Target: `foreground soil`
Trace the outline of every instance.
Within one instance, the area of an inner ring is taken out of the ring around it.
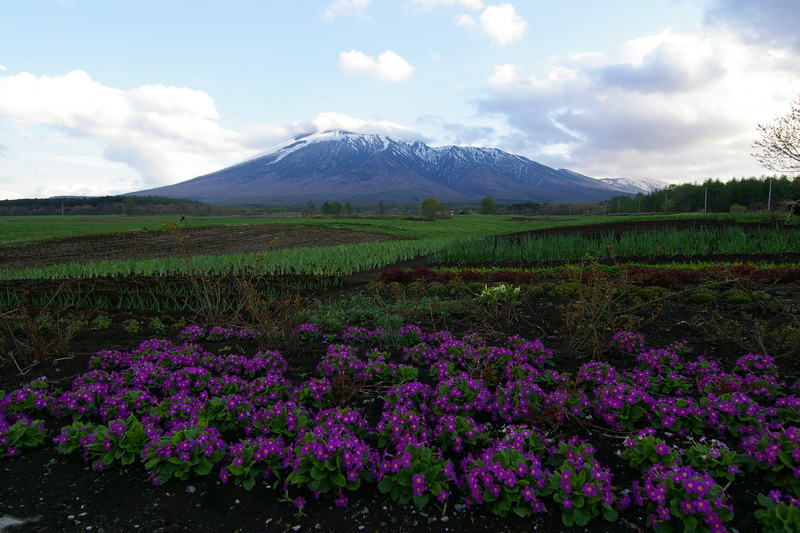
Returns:
[[[83,236],[16,246],[0,247],[0,268],[17,268],[38,267],[61,263],[150,258],[185,255],[221,254],[255,252],[275,249],[327,245],[336,245],[383,241],[396,238],[381,234],[326,227],[274,225],[235,225],[180,229],[180,235],[164,231],[141,231],[107,235]]]
[[[223,485],[213,476],[191,478],[153,487],[139,464],[126,469],[115,468],[99,473],[90,470],[79,457],[58,455],[52,445],[46,444],[12,459],[0,459],[0,530],[13,519],[21,522],[4,531],[46,532],[51,531],[146,531],[161,532],[194,531],[386,531],[473,532],[564,531],[559,515],[551,512],[522,519],[513,516],[503,519],[484,512],[452,506],[422,510],[396,505],[369,486],[352,495],[347,509],[336,508],[329,496],[315,502],[311,496],[303,515],[298,513],[281,491],[261,485],[248,492],[233,485]],[[765,283],[753,288],[765,290],[785,305],[783,313],[757,309],[749,304],[695,304],[685,298],[669,299],[641,328],[652,345],[662,345],[685,338],[697,351],[728,364],[747,351],[741,345],[709,334],[714,325],[705,321],[714,309],[726,318],[725,322],[744,330],[751,327],[754,315],[776,327],[788,316],[797,315],[800,287],[797,283],[779,284]],[[88,367],[88,355],[103,348],[129,349],[145,338],[160,336],[147,330],[134,334],[119,327],[124,321],[137,316],[144,322],[149,317],[125,313],[113,315],[113,328],[82,331],[75,340],[71,357],[48,366],[37,366],[24,376],[15,375],[7,365],[0,372],[0,389],[9,390],[42,374],[65,387]],[[540,338],[558,354],[558,371],[572,370],[588,360],[565,350],[570,333],[558,317],[557,307],[568,300],[544,296],[529,301],[519,322],[493,331],[498,339],[517,332],[527,338]],[[760,525],[752,516],[756,495],[770,488],[758,477],[738,480],[727,491],[738,512],[732,524],[740,532],[760,530]],[[598,444],[598,457],[615,471],[615,484],[626,486],[628,469],[615,453],[622,436],[587,427],[561,428]],[[291,375],[298,378],[313,371],[326,346],[312,343],[287,354]],[[647,530],[644,515],[629,514],[617,523],[594,521],[588,531],[626,532]],[[468,316],[456,317],[445,326],[455,332],[474,331],[476,325]],[[796,379],[800,371],[797,361],[780,360],[786,381]],[[617,356],[607,361],[620,368],[628,366],[631,362]],[[256,347],[242,344],[242,353],[253,353]],[[371,410],[359,400],[353,406]]]

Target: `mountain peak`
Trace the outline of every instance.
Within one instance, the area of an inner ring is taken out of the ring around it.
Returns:
[[[546,202],[599,200],[620,194],[620,188],[565,169],[557,170],[496,148],[449,146],[431,147],[420,141],[399,139],[385,135],[356,133],[344,130],[328,130],[299,134],[242,163],[185,182],[132,194],[154,194],[228,204],[302,205],[309,201],[320,204],[326,200],[370,204],[381,200],[394,203],[417,202],[430,195],[445,201],[462,203],[475,202],[488,195],[503,202],[535,201]]]

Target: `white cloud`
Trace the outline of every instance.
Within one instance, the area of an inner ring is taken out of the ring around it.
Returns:
[[[475,18],[471,15],[467,14],[460,14],[456,16],[455,22],[459,26],[471,30],[478,27],[478,23]]]
[[[375,58],[356,50],[351,50],[347,52],[341,52],[339,56],[340,69],[348,73],[361,73],[383,81],[401,82],[408,80],[415,69],[404,58],[390,50],[386,50]]]
[[[317,131],[340,130],[349,131],[357,133],[366,133],[386,135],[395,137],[420,140],[424,138],[421,134],[410,127],[385,120],[365,120],[334,112],[322,112],[308,122],[299,124],[300,131]]]
[[[543,76],[526,75],[520,66],[498,64],[487,82],[487,96],[479,101],[479,110],[505,117],[520,150],[549,164],[571,167],[588,174],[602,176],[655,177],[670,180],[700,179],[711,176],[731,176],[764,172],[749,155],[757,123],[767,121],[787,107],[787,103],[800,89],[800,64],[779,50],[762,48],[741,41],[726,33],[678,34],[667,31],[623,44],[615,55],[579,54],[555,62]]]
[[[527,21],[517,14],[513,5],[507,3],[488,7],[481,12],[477,19],[472,15],[464,13],[457,15],[455,19],[456,25],[471,30],[480,30],[497,44],[504,46],[522,38],[527,30]]]
[[[526,20],[517,14],[513,5],[508,3],[487,7],[480,15],[480,24],[482,31],[495,41],[499,45],[504,46],[517,40],[521,39],[527,30],[527,24]]]
[[[7,69],[4,65],[0,65],[0,72],[6,71]]]
[[[323,14],[326,20],[331,21],[340,17],[351,17],[362,18],[367,16],[367,10],[372,0],[334,0],[327,7]]]
[[[462,6],[468,9],[477,10],[482,9],[484,5],[483,0],[411,0],[411,3],[417,7],[424,10],[430,10],[444,6],[456,6],[454,5]]]
[[[444,6],[460,6],[475,11],[480,11],[479,15],[475,16],[465,13],[458,14],[455,18],[456,25],[470,30],[480,30],[498,44],[502,46],[521,39],[527,31],[527,21],[516,13],[515,7],[510,2],[497,5],[486,6],[482,0],[411,0],[412,4],[425,11]]]
[[[223,127],[213,99],[206,93],[188,88],[147,85],[127,90],[116,89],[93,80],[86,72],[77,70],[63,75],[38,77],[28,73],[0,76],[0,118],[7,117],[16,122],[20,147],[0,147],[0,182],[4,184],[0,197],[50,196],[60,194],[109,194],[154,187],[178,182],[220,169],[253,156],[270,146],[299,133],[337,129],[419,139],[424,138],[412,128],[385,120],[365,120],[334,112],[323,112],[308,120],[285,125],[256,124],[238,131]]]
[[[516,65],[508,64],[504,64],[500,65],[496,65],[493,73],[488,82],[490,87],[501,89],[507,86],[510,86],[518,80],[518,68]]]
[[[0,77],[0,114],[26,122],[51,126],[71,136],[102,140],[104,158],[127,164],[142,173],[149,183],[156,185],[204,173],[248,155],[245,135],[222,127],[215,104],[207,93],[187,88],[147,85],[128,90],[121,90],[106,86],[94,80],[84,71],[76,70],[63,75],[38,77],[28,73]]]

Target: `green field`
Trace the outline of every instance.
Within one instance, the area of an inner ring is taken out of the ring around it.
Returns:
[[[340,276],[383,267],[427,255],[433,264],[490,263],[501,265],[540,261],[565,261],[591,257],[602,259],[617,257],[777,253],[800,250],[800,232],[775,228],[747,232],[740,228],[679,230],[673,228],[595,237],[560,235],[527,236],[518,240],[494,239],[489,236],[550,227],[620,221],[620,217],[591,217],[541,220],[511,221],[509,216],[459,216],[448,219],[433,221],[382,219],[276,219],[246,219],[248,223],[300,224],[379,231],[409,238],[393,241],[271,250],[267,252],[123,260],[60,264],[50,266],[0,271],[0,280],[38,279],[67,279],[130,276],[163,276],[199,273],[215,275],[230,274],[247,274]],[[73,233],[96,230],[96,225],[85,227],[80,219],[65,221]],[[231,218],[210,218],[188,221],[190,225],[208,225],[230,222]],[[25,221],[23,232],[37,227],[35,221]],[[653,220],[652,217],[626,217],[624,221]],[[44,228],[59,222],[51,218],[42,222]],[[94,223],[117,227],[115,221]],[[157,218],[152,223],[162,224],[165,218]]]
[[[581,225],[626,220],[683,219],[687,218],[736,220],[741,221],[764,221],[765,217],[759,214],[741,215],[717,214],[708,215],[682,215],[655,216],[588,216],[572,217],[562,216],[544,217],[540,220],[512,221],[514,215],[477,216],[459,215],[446,219],[432,221],[406,220],[399,218],[320,218],[282,217],[188,217],[180,227],[194,227],[250,224],[323,226],[381,233],[408,238],[424,239],[429,238],[479,236],[509,233],[565,225]],[[37,241],[100,234],[108,234],[147,230],[156,231],[162,229],[165,222],[177,221],[178,217],[168,216],[133,217],[97,215],[93,216],[22,216],[0,217],[0,246],[14,245]]]

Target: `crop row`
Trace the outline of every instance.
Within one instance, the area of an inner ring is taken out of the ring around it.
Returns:
[[[0,307],[41,306],[51,308],[67,308],[152,311],[160,313],[192,313],[204,309],[212,299],[216,303],[219,312],[234,315],[241,306],[242,294],[242,284],[249,284],[265,300],[276,297],[281,290],[275,287],[290,286],[299,293],[318,290],[324,290],[341,285],[343,278],[334,276],[242,276],[234,279],[224,276],[200,276],[195,279],[185,276],[176,276],[125,278],[31,280],[24,283],[17,281],[0,281]]]
[[[348,506],[348,494],[369,483],[392,499],[419,507],[456,502],[500,515],[556,512],[566,527],[602,520],[614,522],[623,514],[643,515],[655,530],[722,531],[735,514],[755,512],[767,531],[793,531],[800,525],[800,384],[785,382],[773,357],[747,353],[726,369],[720,362],[696,355],[683,342],[662,348],[647,347],[641,333],[619,332],[614,345],[630,362],[619,368],[604,362],[586,362],[573,373],[555,370],[559,358],[539,342],[511,336],[503,345],[490,345],[474,334],[458,338],[445,331],[426,333],[412,325],[395,332],[349,328],[337,337],[326,336],[307,323],[297,333],[306,340],[329,341],[313,376],[293,379],[287,360],[277,351],[262,351],[252,355],[207,352],[196,340],[252,339],[249,331],[191,326],[181,333],[181,343],[151,338],[132,351],[102,350],[89,360],[91,368],[63,391],[42,379],[0,396],[0,452],[11,457],[46,440],[45,418],[67,422],[52,440],[61,454],[78,454],[96,470],[140,463],[155,484],[211,474],[249,489],[265,483],[288,494],[301,509],[307,495],[332,495],[337,506]],[[597,445],[568,430],[577,426],[628,435],[613,466],[598,459]],[[758,503],[730,499],[728,488],[745,482],[762,491]],[[402,354],[392,354],[382,349],[389,338],[403,342]],[[353,407],[378,402],[379,411]],[[634,480],[621,486],[613,480],[620,477]]]
[[[435,264],[491,263],[499,265],[520,264],[543,261],[568,261],[591,257],[598,259],[619,257],[736,254],[780,254],[800,250],[800,231],[761,228],[748,231],[735,228],[686,230],[670,229],[607,235],[599,238],[570,235],[527,236],[520,239],[509,239],[496,237],[460,239],[448,238],[408,240],[288,249],[257,253],[195,256],[190,258],[171,257],[165,258],[61,264],[38,268],[7,270],[0,273],[0,280],[88,278],[119,276],[163,276],[198,273],[213,275],[258,274],[332,276],[348,275],[356,272],[381,268],[394,263],[427,255]]]
[[[163,258],[59,264],[45,267],[0,271],[0,280],[91,278],[119,276],[165,276],[200,273],[210,275],[246,275],[259,274],[327,276],[348,275],[356,272],[380,268],[396,262],[409,260],[432,252],[442,247],[447,240],[432,239],[428,240],[402,240],[346,245],[284,249],[258,253],[194,256],[190,258],[171,257]]]
[[[692,230],[668,229],[623,233],[619,235],[611,233],[598,237],[574,235],[527,235],[519,239],[495,238],[455,241],[437,250],[431,257],[432,262],[440,264],[489,263],[496,265],[554,261],[558,262],[579,260],[585,257],[604,259],[619,257],[684,256],[739,254],[782,254],[800,251],[800,231],[784,229],[771,229],[757,228],[747,231],[739,227],[723,228],[703,228]]]

